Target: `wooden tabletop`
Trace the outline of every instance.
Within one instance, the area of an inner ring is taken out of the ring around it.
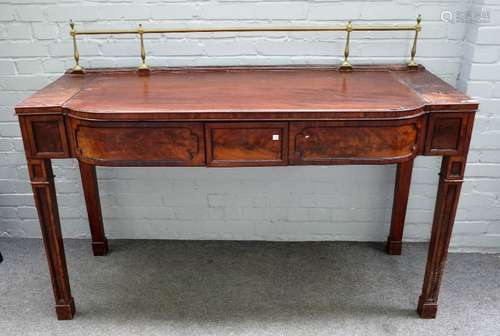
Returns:
[[[391,66],[367,66],[356,68],[350,72],[340,72],[337,68],[317,67],[238,67],[200,68],[177,68],[153,70],[148,75],[140,74],[133,70],[120,69],[114,70],[92,70],[82,75],[65,74],[58,80],[16,106],[16,113],[67,112],[84,118],[101,119],[200,119],[249,118],[267,113],[271,119],[301,118],[307,116],[313,118],[344,115],[348,117],[385,117],[410,115],[427,110],[475,110],[478,104],[421,67],[417,70],[407,70],[403,67]]]

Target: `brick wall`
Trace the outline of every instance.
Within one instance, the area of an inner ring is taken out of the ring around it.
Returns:
[[[489,22],[468,24],[464,38],[464,46],[462,72],[458,82],[458,87],[478,99],[481,105],[480,109],[476,116],[469,162],[466,173],[467,182],[465,183],[464,196],[460,203],[460,210],[458,220],[462,223],[463,231],[456,232],[453,242],[454,246],[482,246],[500,249],[500,100],[500,2],[493,0],[474,0],[471,6],[473,12],[478,12],[482,9],[489,11],[490,17]]]
[[[500,116],[497,111],[500,99],[500,5],[494,0],[474,2],[468,0],[308,1],[214,1],[104,1],[2,0],[0,6],[0,237],[39,237],[40,233],[27,174],[19,128],[12,110],[14,104],[51,81],[72,65],[72,48],[68,33],[68,21],[70,17],[82,28],[131,28],[142,22],[146,27],[213,26],[268,24],[344,23],[346,19],[370,22],[413,21],[419,12],[424,16],[422,37],[418,45],[417,60],[440,77],[479,98],[482,106],[477,119],[467,173],[452,243],[455,249],[494,249],[500,247]],[[106,229],[110,238],[262,239],[277,240],[385,240],[391,213],[395,166],[374,167],[356,166],[219,169],[191,168],[97,168]],[[343,33],[261,33],[227,34],[147,36],[148,63],[152,65],[299,64],[337,64],[342,60]],[[425,157],[416,160],[405,234],[405,240],[420,241],[428,239],[436,190],[439,158]],[[76,161],[55,160],[56,183],[65,237],[88,237],[89,233]],[[407,59],[411,45],[409,32],[370,32],[354,34],[351,49],[352,63],[399,63]],[[125,36],[105,37],[80,38],[81,63],[84,67],[135,66],[139,64],[137,40]],[[440,17],[443,10],[457,14],[485,9],[490,13],[489,23],[444,22]]]

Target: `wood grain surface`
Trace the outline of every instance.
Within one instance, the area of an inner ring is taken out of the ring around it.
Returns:
[[[71,319],[75,312],[63,246],[51,160],[55,158],[76,158],[79,162],[92,239],[94,255],[106,255],[108,248],[101,212],[95,166],[193,166],[226,167],[289,165],[384,164],[397,163],[392,219],[386,252],[394,255],[401,254],[404,225],[414,158],[418,155],[439,155],[443,157],[427,264],[418,310],[421,317],[432,318],[436,317],[438,296],[465,169],[475,113],[478,103],[458,91],[421,67],[413,71],[402,66],[356,66],[353,71],[341,72],[335,67],[240,67],[156,69],[144,74],[131,69],[90,70],[80,75],[67,74],[16,106],[22,134],[34,196],[43,235],[56,304],[56,313],[59,319]]]

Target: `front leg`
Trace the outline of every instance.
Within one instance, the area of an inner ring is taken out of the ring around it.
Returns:
[[[34,197],[39,219],[49,267],[56,304],[55,307],[56,313],[59,320],[67,320],[72,319],[75,313],[75,308],[74,301],[71,295],[69,280],[66,263],[63,241],[62,237],[53,175],[50,159],[28,159],[28,166]]]
[[[441,282],[443,275],[451,236],[464,173],[466,157],[462,156],[448,156],[443,158],[441,169],[433,224],[429,249],[426,269],[423,286],[417,309],[421,318],[436,318],[438,296]]]

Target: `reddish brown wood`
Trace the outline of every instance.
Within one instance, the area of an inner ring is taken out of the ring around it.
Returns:
[[[405,110],[418,108],[424,106],[424,101],[406,86],[398,81],[387,71],[380,71],[374,76],[369,72],[344,73],[336,71],[319,71],[308,69],[275,71],[263,70],[245,71],[212,71],[206,72],[186,71],[154,72],[149,76],[139,76],[132,73],[121,76],[118,82],[113,76],[104,76],[97,78],[63,105],[73,111],[91,112],[96,114],[105,113],[146,113],[164,111],[184,113],[190,111],[283,111],[287,112],[301,109],[310,111],[321,110],[343,110],[348,102],[352,110]],[[125,94],[116,96],[116,90]],[[314,95],[308,93],[314,89]],[[378,99],[385,95],[385,100]]]
[[[426,107],[427,111],[451,112],[461,110],[474,110],[478,108],[477,101],[472,99],[437,77],[437,76],[427,71],[420,71],[423,69],[419,69],[419,71],[401,71],[397,73],[398,80],[412,88],[423,99],[428,103]]]
[[[96,122],[77,120],[72,120],[72,137],[75,148],[75,156],[82,161],[103,166],[129,166],[140,165],[169,166],[196,166],[205,165],[204,135],[203,124],[198,122],[171,123],[159,122]]]
[[[465,157],[444,157],[442,163],[433,224],[428,257],[422,292],[418,305],[418,312],[422,318],[435,318],[437,311],[437,305],[439,290],[443,274],[456,211],[462,182],[461,177],[456,177],[449,174],[450,166],[455,162],[459,162],[461,166],[465,165]]]
[[[259,166],[286,165],[288,162],[288,123],[243,123],[206,123],[207,162],[208,166],[220,167],[241,166]]]
[[[459,155],[464,153],[467,142],[467,134],[470,115],[461,113],[454,113],[440,114],[438,113],[429,115],[429,120],[427,141],[425,150],[427,155]]]
[[[63,110],[62,105],[70,98],[81,90],[84,84],[94,79],[94,75],[85,76],[66,74],[65,75],[24,100],[16,106],[16,114],[39,114],[43,111],[43,114],[60,114]]]
[[[382,121],[322,121],[294,122],[290,123],[290,163],[296,164],[374,164],[398,162],[403,161],[415,156],[418,152],[423,138],[420,134],[422,129],[423,117],[406,120]]]
[[[94,256],[103,256],[107,254],[108,248],[108,243],[105,234],[102,217],[96,170],[95,166],[79,161],[80,175],[81,173],[82,186],[85,198],[86,205],[92,240],[92,248]]]
[[[302,67],[227,67],[162,69],[152,70],[150,76],[142,76],[135,71],[122,69],[89,71],[83,75],[66,74],[58,81],[17,105],[16,110],[17,114],[52,113],[63,110],[72,116],[90,119],[113,120],[280,120],[303,119],[307,120],[336,119],[404,118],[432,110],[447,113],[451,111],[475,111],[478,104],[423,68],[411,71],[404,67],[394,66],[375,66],[355,67],[352,72],[339,72],[337,68],[306,66]]]
[[[35,116],[21,116],[20,121],[26,146],[25,147],[28,157],[45,158],[65,158],[70,157],[68,144],[67,140],[64,120],[63,116],[57,115],[39,115]]]
[[[53,174],[50,160],[46,159],[28,159],[28,168],[32,187],[44,242],[55,299],[55,308],[58,319],[63,320],[67,320],[72,319],[75,312],[75,306],[71,293],[62,237],[59,218]]]
[[[473,123],[473,117],[464,118],[464,130],[463,149],[464,155],[456,156],[445,156],[442,161],[432,229],[427,262],[422,291],[419,301],[417,311],[422,318],[435,318],[437,313],[437,304],[440,286],[443,275],[454,222],[459,199],[460,191],[464,176],[467,156],[471,138]]]
[[[400,255],[402,248],[402,241],[404,225],[407,207],[410,188],[413,165],[413,159],[404,162],[398,163],[396,176],[391,224],[390,231],[386,246],[387,253],[393,255]]]
[[[437,309],[437,298],[459,194],[477,103],[456,90],[421,67],[412,71],[400,66],[357,66],[350,72],[340,72],[335,67],[256,67],[178,68],[153,70],[147,75],[129,69],[107,70],[89,70],[83,75],[66,75],[16,106],[19,119],[56,298],[56,308],[59,318],[72,318],[75,308],[70,292],[49,158],[78,158],[80,165],[95,254],[104,254],[107,248],[102,220],[94,165],[121,166],[265,166],[295,164],[379,164],[398,163],[392,222],[387,248],[390,254],[400,254],[400,249],[413,160],[416,155],[446,155],[442,168],[426,273],[418,310],[422,317],[434,317]]]

